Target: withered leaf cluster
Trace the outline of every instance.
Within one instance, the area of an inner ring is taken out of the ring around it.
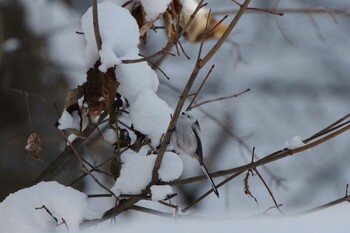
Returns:
[[[224,32],[227,28],[227,26],[222,24],[218,24],[218,22],[206,9],[201,9],[195,16],[186,29],[187,22],[191,19],[191,15],[195,9],[183,9],[183,6],[180,0],[172,0],[166,11],[160,16],[163,18],[166,35],[170,43],[176,43],[180,36],[184,35],[185,39],[193,43],[201,41],[206,31],[207,26],[207,32],[210,32],[205,35],[205,39],[218,39]],[[137,22],[139,27],[140,35],[140,44],[147,43],[147,31],[150,29],[157,31],[154,22],[148,22],[145,18],[146,13],[145,12],[141,2],[136,0],[133,0],[126,3],[125,6],[131,6],[131,13]]]
[[[87,80],[82,86],[84,93],[84,97],[88,105],[88,111],[90,116],[93,121],[105,111],[109,110],[114,101],[116,96],[116,92],[119,85],[115,76],[114,68],[109,68],[106,73],[101,72],[98,68],[100,65],[100,61],[97,61],[94,66],[94,67],[89,69],[87,73]]]

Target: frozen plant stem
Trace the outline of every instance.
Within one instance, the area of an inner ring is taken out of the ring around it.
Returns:
[[[92,5],[93,23],[94,32],[95,36],[97,49],[99,51],[101,50],[102,42],[102,40],[100,34],[98,18],[98,13],[97,0],[92,0]]]
[[[178,118],[180,114],[186,99],[197,76],[200,70],[212,57],[218,50],[222,45],[234,28],[248,6],[250,0],[245,0],[240,9],[233,19],[228,27],[222,36],[208,53],[203,59],[198,58],[194,68],[190,77],[181,95],[171,120],[168,127],[167,131],[161,143],[152,173],[152,183],[158,183],[158,172],[168,144],[169,144],[173,129],[174,129]]]

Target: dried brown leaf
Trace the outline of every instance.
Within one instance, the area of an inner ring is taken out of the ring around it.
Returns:
[[[210,15],[209,18],[209,22],[208,19],[208,13],[204,13],[198,12],[192,21],[189,25],[184,34],[185,38],[189,41],[193,43],[199,42],[201,41],[204,34],[205,34],[207,21],[208,21],[208,25],[207,30],[211,30],[209,34],[205,35],[205,39],[219,39],[226,30],[227,26],[221,23],[222,24],[217,25],[218,21]],[[185,18],[186,24],[189,19],[191,17],[185,15]],[[212,30],[210,29],[215,28]]]
[[[36,160],[41,160],[40,152],[42,151],[41,146],[41,141],[39,135],[36,133],[34,132],[30,134],[27,140],[27,144],[25,148],[25,149],[30,156]]]
[[[177,0],[173,0],[171,4],[168,7],[168,9],[163,15],[164,24],[167,37],[169,42],[174,43],[175,40],[176,42],[178,38],[182,33],[183,28],[184,30],[185,21],[184,17],[181,12],[182,8],[182,4]]]
[[[88,104],[88,109],[91,119],[95,122],[96,117],[100,116],[104,111],[109,110],[114,101],[116,95],[116,91],[119,84],[116,79],[115,75],[114,68],[109,68],[106,73],[102,73],[98,68],[100,64],[100,61],[97,61],[94,66],[94,67],[89,69],[87,73],[87,81],[83,84],[84,92],[85,99]]]
[[[118,158],[116,157],[114,157],[111,161],[109,166],[110,172],[112,176],[114,179],[115,180],[120,176],[120,172],[122,165],[122,164]]]
[[[80,86],[78,86],[78,87],[74,89],[69,91],[66,97],[65,103],[64,105],[64,109],[68,109],[69,108],[73,105],[77,104],[79,99],[84,96],[84,91],[82,87]]]

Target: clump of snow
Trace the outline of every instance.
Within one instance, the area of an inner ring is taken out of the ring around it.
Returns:
[[[166,152],[163,159],[161,166],[158,172],[159,176],[159,179],[165,182],[167,182],[178,178],[181,176],[183,169],[183,163],[180,157],[176,154],[172,152]]]
[[[134,102],[143,90],[148,89],[153,90],[151,91],[156,92],[158,88],[159,82],[156,72],[145,62],[130,64],[124,64],[118,65],[115,71],[117,79],[120,84],[118,88],[118,92],[127,99],[130,103]],[[141,57],[136,57],[139,58]]]
[[[121,155],[122,167],[120,174],[114,185],[111,189],[118,197],[121,194],[140,194],[145,187],[151,182],[152,176],[152,172],[157,155],[150,155],[146,156],[141,154],[146,152],[142,150],[138,153],[131,151],[126,151]],[[164,155],[159,172],[159,178],[164,181],[167,180],[167,181],[171,180],[176,179],[181,175],[183,165],[181,160],[175,153],[168,152]],[[172,157],[178,157],[175,159]]]
[[[160,140],[162,136],[166,131],[170,121],[170,117],[173,112],[173,110],[168,106],[166,102],[159,98],[153,91],[147,89],[140,93],[136,101],[131,105],[130,110],[130,116],[133,123],[135,129],[141,132],[146,135],[150,138],[153,145],[155,146],[159,145]]]
[[[102,72],[106,72],[108,68],[112,67],[116,65],[121,64],[121,60],[116,56],[112,49],[111,45],[106,42],[103,42],[101,50],[100,49],[99,53],[101,60],[101,65],[99,66],[99,70]]]
[[[145,18],[146,22],[152,22],[156,20],[160,17],[160,15],[166,11],[169,4],[170,4],[171,0],[136,0],[142,4],[145,14]],[[120,6],[124,5],[128,10],[132,10],[133,2],[125,6],[126,5],[125,4],[129,2],[129,0],[106,0],[106,2],[111,2],[116,4]]]
[[[15,193],[9,195],[0,205],[0,232],[22,233],[27,232],[31,233],[66,232],[66,228],[64,224],[58,226],[52,216],[43,209],[35,209],[43,206],[44,205],[60,223],[64,219],[71,233],[72,232],[76,232],[79,228],[79,224],[85,219],[94,219],[102,217],[91,210],[87,203],[87,196],[84,194],[72,188],[64,186],[56,182],[42,182],[31,187],[20,190]]]
[[[154,185],[150,187],[151,193],[152,202],[153,201],[158,201],[163,200],[169,195],[173,193],[171,186],[167,185]]]
[[[287,141],[285,141],[284,146],[285,148],[289,149],[293,149],[304,146],[305,144],[302,139],[301,136],[296,136],[291,139]]]
[[[166,11],[167,8],[171,1],[172,0],[140,0],[141,3],[144,9],[145,15],[145,20],[148,22],[152,22],[156,20],[162,13]]]
[[[72,115],[68,112],[65,109],[62,114],[62,115],[58,121],[59,125],[56,127],[61,130],[66,129],[73,129],[80,130],[80,117],[78,111],[74,111],[73,110]]]
[[[181,3],[183,8],[182,9],[183,15],[184,13],[185,21],[187,22],[193,13],[196,9],[199,3],[198,1],[194,0],[182,0],[180,1]],[[202,7],[197,13],[195,16],[195,17],[199,17],[203,15],[208,13],[208,11],[206,8]]]
[[[138,26],[135,20],[127,10],[115,4],[107,2],[98,4],[99,30],[101,35],[104,60],[101,61],[103,65],[99,67],[103,70],[111,67],[120,63],[119,58],[128,53],[128,50],[137,48],[139,37],[139,31]],[[92,67],[99,58],[99,53],[97,50],[95,35],[93,25],[92,8],[90,7],[81,19],[82,27],[87,44],[85,52],[85,60],[87,68]],[[113,53],[116,55],[111,55]]]
[[[120,176],[119,176],[111,190],[118,196],[123,193],[124,194],[137,194],[141,193],[141,190],[145,188],[151,181],[151,173],[154,164],[154,160],[152,155],[148,156],[143,156],[131,151],[127,151],[122,154],[121,158],[122,164],[122,168],[120,172]]]

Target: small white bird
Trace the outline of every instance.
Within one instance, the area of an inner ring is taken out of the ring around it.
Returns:
[[[219,197],[219,193],[203,161],[203,155],[202,146],[199,134],[200,132],[200,127],[198,122],[192,115],[187,112],[182,112],[177,121],[174,131],[172,135],[171,141],[176,152],[180,153],[181,152],[185,153],[189,155],[198,160],[199,163],[203,171],[207,177],[211,184],[213,190],[217,197]]]

